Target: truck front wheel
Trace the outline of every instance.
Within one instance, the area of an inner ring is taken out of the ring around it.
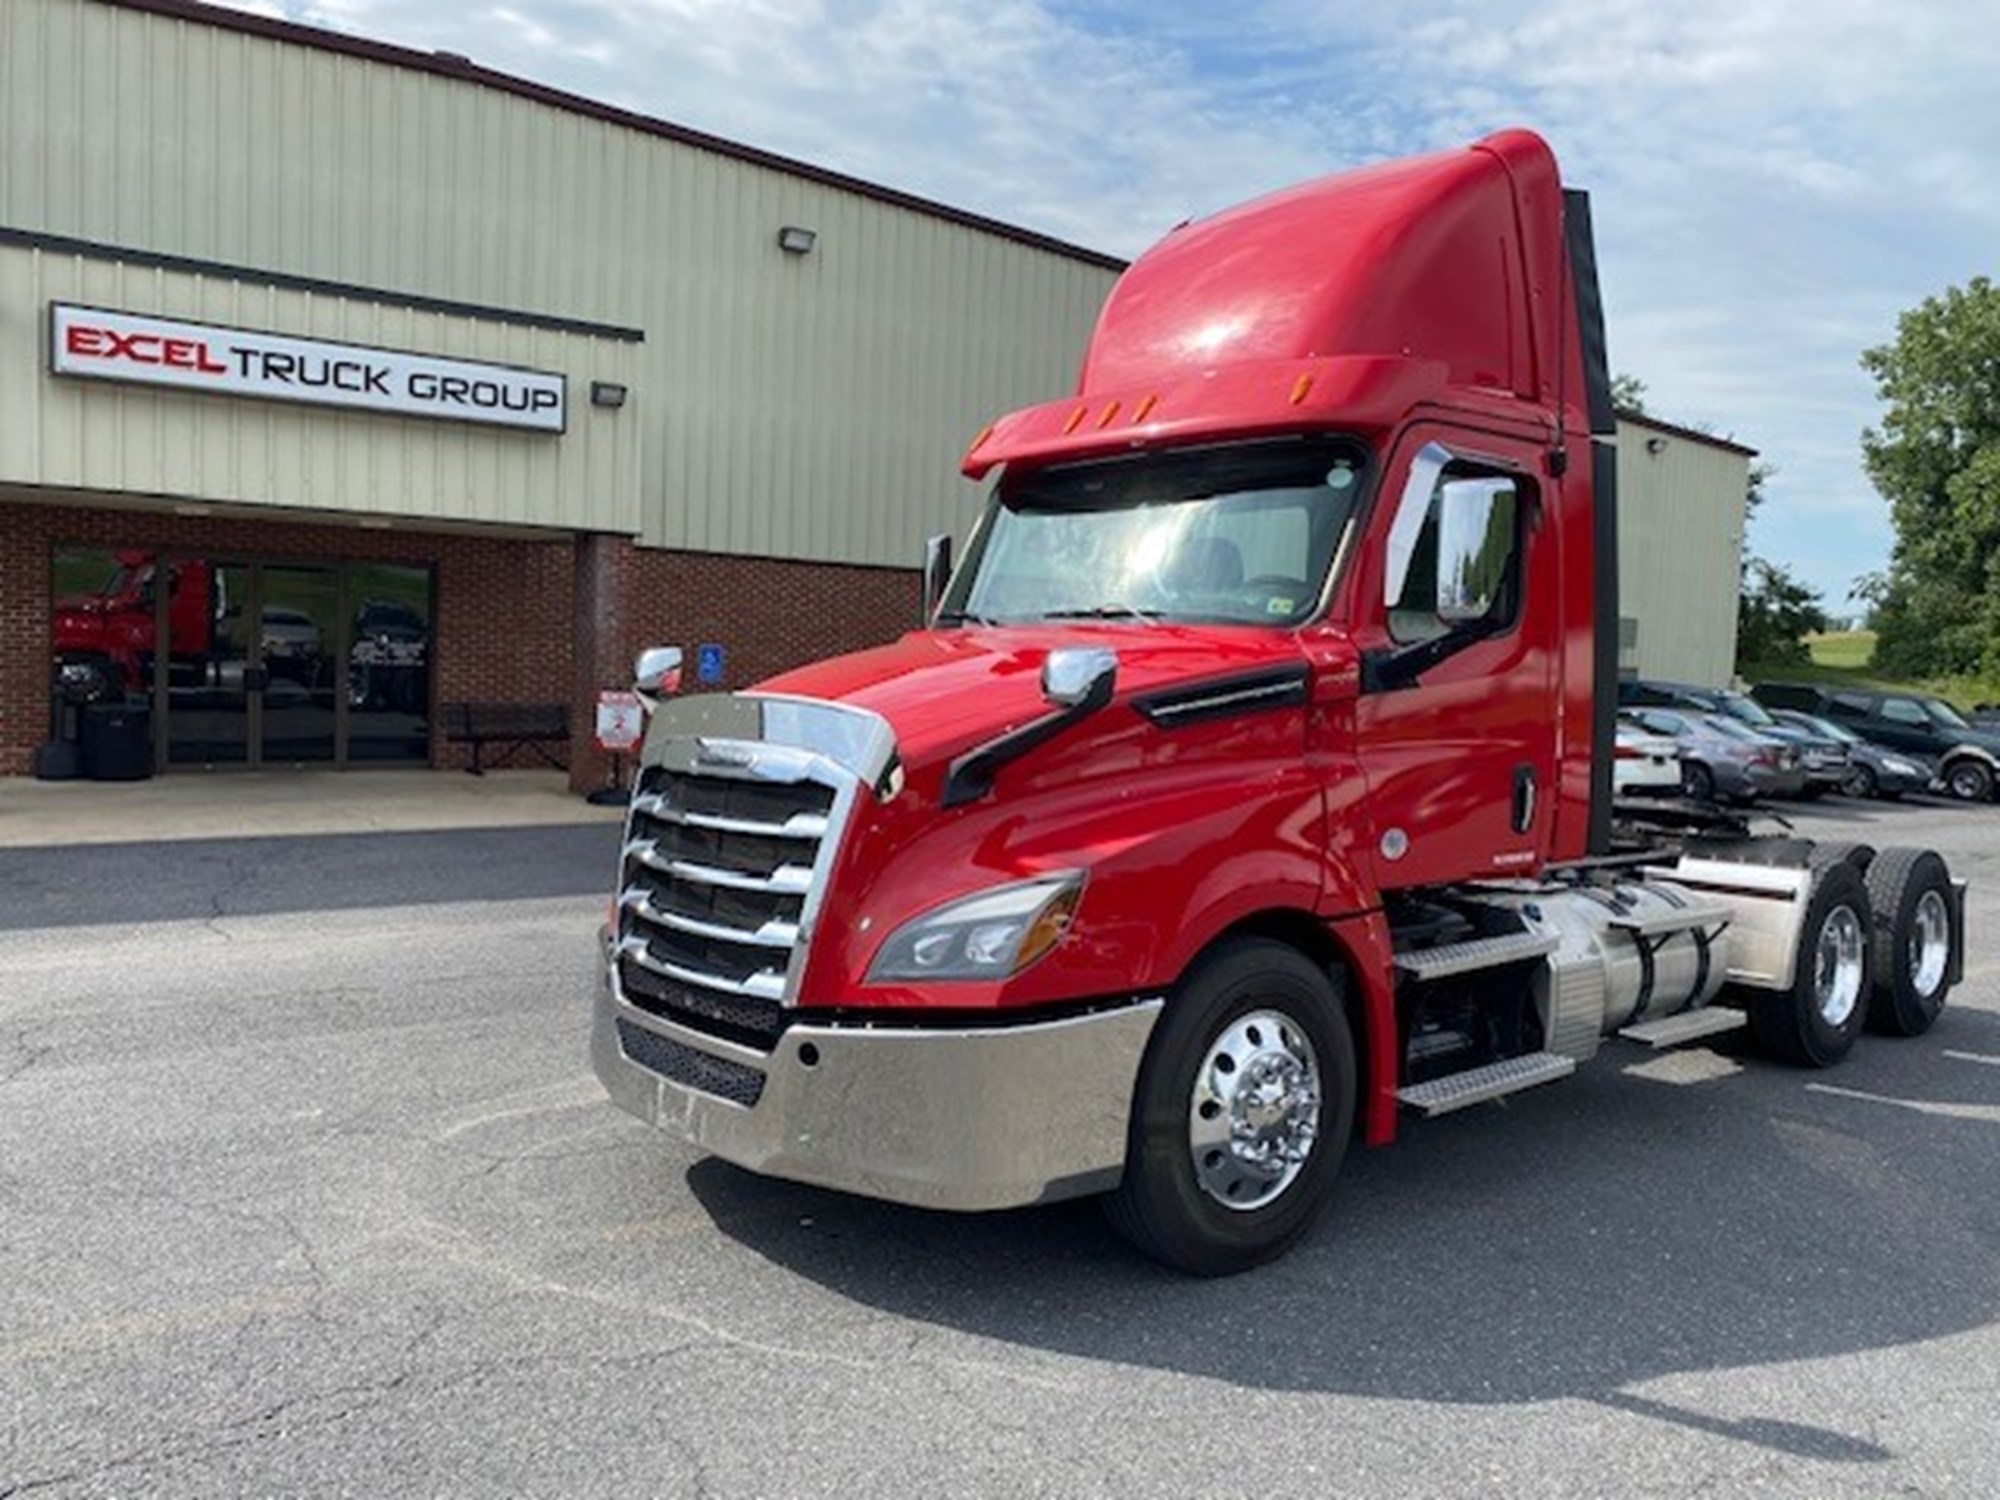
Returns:
[[[1201,1276],[1229,1275],[1276,1258],[1305,1235],[1326,1201],[1353,1128],[1357,1065],[1352,1035],[1333,978],[1294,949],[1263,939],[1230,939],[1200,960],[1174,989],[1139,1072],[1123,1183],[1105,1202],[1110,1223],[1133,1246],[1168,1265]]]

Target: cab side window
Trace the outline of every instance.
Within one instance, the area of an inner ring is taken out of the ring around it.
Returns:
[[[1432,639],[1456,628],[1475,624],[1500,630],[1514,623],[1519,606],[1523,519],[1532,500],[1532,485],[1524,477],[1456,457],[1437,444],[1427,444],[1414,461],[1389,534],[1386,589],[1389,635],[1398,645]]]

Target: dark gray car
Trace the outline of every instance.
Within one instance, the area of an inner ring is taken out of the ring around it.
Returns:
[[[1931,695],[1796,683],[1763,683],[1752,689],[1757,699],[1769,708],[1793,708],[1838,722],[1872,743],[1937,762],[1939,779],[1950,794],[1965,801],[1991,801],[2000,782],[2000,732],[1975,728],[1950,704]]]
[[[1849,766],[1840,790],[1848,796],[1894,800],[1908,793],[1924,791],[1935,778],[1935,767],[1923,757],[1874,745],[1839,723],[1796,710],[1778,709],[1774,715],[1784,723],[1794,725],[1817,736],[1839,740],[1847,747]]]

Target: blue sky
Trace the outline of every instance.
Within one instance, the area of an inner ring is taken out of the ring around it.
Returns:
[[[1255,7],[1186,0],[517,0],[235,0],[239,7],[472,57],[478,62],[1108,251],[1133,256],[1173,224],[1279,185],[1374,159],[1454,145],[1509,124],[1530,125],[1550,138],[1572,184],[1592,190],[1614,369],[1643,378],[1656,416],[1725,433],[1759,449],[1776,470],[1749,544],[1812,583],[1840,613],[1853,577],[1886,564],[1892,531],[1859,463],[1859,433],[1880,415],[1859,351],[1892,338],[1900,310],[1995,267],[2000,255],[2000,1],[1776,0],[1407,0],[1369,5],[1281,0]]]

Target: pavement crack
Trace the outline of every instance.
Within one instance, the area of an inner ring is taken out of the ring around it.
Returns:
[[[0,1087],[12,1083],[51,1056],[56,1050],[52,1043],[39,1043],[33,1040],[34,1027],[22,1027],[17,1030],[8,1045],[9,1057],[6,1063],[0,1066]]]

